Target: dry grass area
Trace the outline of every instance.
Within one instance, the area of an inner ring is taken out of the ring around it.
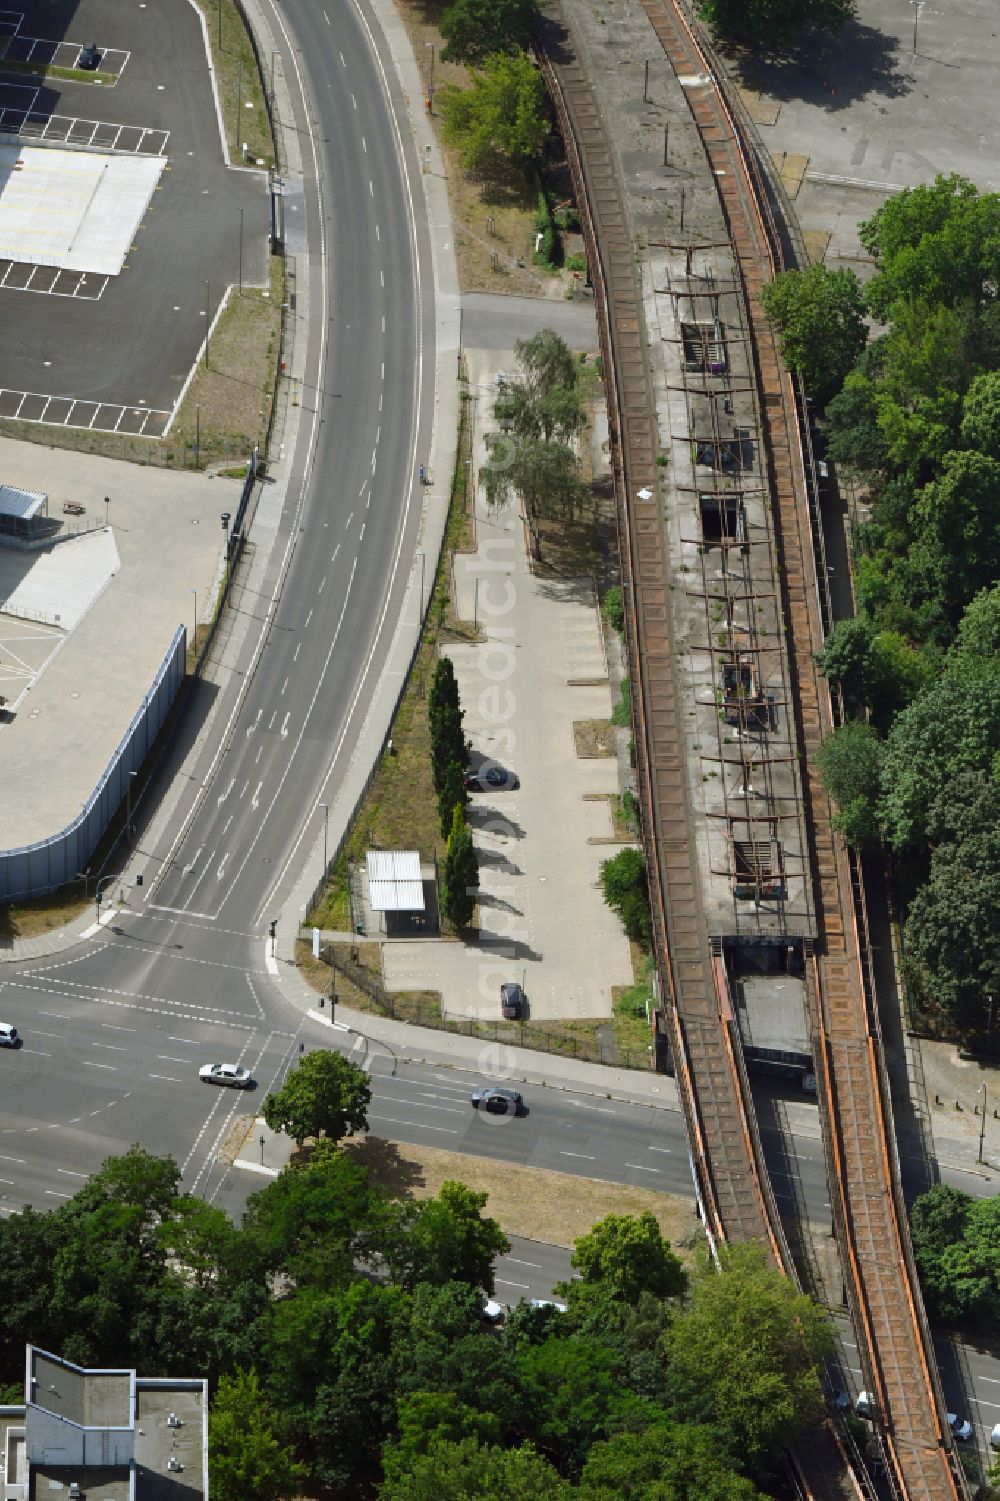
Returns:
[[[239,451],[248,457],[255,443],[263,442],[273,399],[280,336],[284,267],[280,257],[270,258],[270,286],[266,289],[245,288],[241,296],[235,287],[211,337],[207,368],[203,358],[191,383],[165,447],[175,446],[190,452],[198,437],[200,408],[200,451],[198,456],[201,466]]]
[[[274,149],[261,80],[251,44],[241,17],[232,0],[196,0],[204,15],[218,86],[221,106],[231,160],[237,164],[244,160],[243,145],[247,145],[246,161],[270,167],[274,161]]]
[[[81,887],[75,886],[37,898],[29,905],[12,904],[0,905],[0,943],[18,938],[31,938],[62,927],[76,919],[93,902],[85,899]]]
[[[455,227],[455,247],[461,291],[484,291],[526,296],[563,298],[573,279],[567,272],[553,272],[533,264],[535,199],[520,177],[513,173],[508,181],[488,182],[467,176],[455,151],[441,140],[440,115],[435,109],[433,119],[447,174],[450,204]],[[446,0],[400,0],[398,5],[419,67],[426,99],[431,79],[432,56],[436,95],[449,84],[465,88],[470,80],[467,67],[441,61],[442,38],[436,26]]]
[[[374,1178],[391,1197],[423,1199],[437,1194],[445,1181],[459,1181],[488,1195],[484,1213],[498,1220],[505,1233],[569,1248],[608,1213],[637,1215],[650,1209],[665,1236],[683,1258],[689,1260],[702,1238],[694,1203],[692,1199],[437,1149],[389,1143],[375,1137],[345,1142],[343,1150],[368,1167]]]
[[[573,729],[576,754],[579,758],[591,759],[600,758],[613,758],[616,754],[616,732],[615,727],[610,720],[585,720],[573,722]]]

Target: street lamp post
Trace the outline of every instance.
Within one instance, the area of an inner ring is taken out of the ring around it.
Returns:
[[[195,411],[196,421],[196,444],[195,465],[196,469],[200,467],[200,403],[196,403]]]
[[[105,495],[104,500],[106,511],[106,525],[109,525],[109,519],[110,497]]]
[[[193,634],[192,640],[196,651],[197,649],[197,627],[198,623],[197,600],[197,591],[192,589],[192,593],[194,601]]]
[[[228,592],[230,564],[230,539],[229,526],[231,518],[230,512],[226,511],[221,514],[221,522],[225,535],[225,551],[226,555],[225,564],[225,574],[224,593]]]
[[[95,891],[96,916],[98,925],[100,924],[100,913],[101,903],[103,899],[103,889],[117,879],[116,875],[111,875],[99,878]]]
[[[909,0],[914,10],[914,19],[913,42],[912,48],[914,57],[917,55],[918,39],[918,26],[919,16],[925,2],[925,0]]]
[[[424,43],[431,51],[430,77],[428,89],[428,97],[431,110],[433,109],[434,89],[434,73],[436,49],[436,44],[433,41]]]
[[[982,1109],[978,1159],[980,1163],[984,1163],[984,1147],[987,1107],[986,1083],[985,1082],[980,1086],[982,1094]]]
[[[206,280],[205,284],[206,288],[206,313],[205,364],[206,371],[210,368],[210,350],[209,345],[211,321],[211,307],[210,280]]]
[[[325,878],[327,870],[328,860],[328,821],[329,805],[321,802],[317,805],[323,809],[324,815],[323,861],[323,873]]]
[[[126,832],[126,841],[128,842],[131,836],[132,823],[131,816],[131,797],[133,780],[138,776],[138,771],[132,771],[128,772],[127,793]]]
[[[422,549],[418,549],[416,555],[420,557],[421,567],[420,600],[420,621],[423,621],[425,605],[424,606],[425,584],[425,554]]]

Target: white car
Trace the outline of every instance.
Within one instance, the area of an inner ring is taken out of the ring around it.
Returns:
[[[874,1404],[872,1395],[865,1391],[860,1391],[855,1405],[855,1409],[858,1416],[864,1418],[872,1418],[874,1415]]]
[[[971,1437],[973,1431],[971,1422],[967,1418],[960,1420],[956,1414],[948,1413],[947,1417],[950,1428],[955,1439],[961,1442],[967,1442]]]
[[[546,1308],[553,1308],[562,1313],[567,1312],[567,1304],[553,1299],[530,1299],[530,1306],[535,1309]]]
[[[202,1066],[199,1070],[199,1079],[203,1081],[236,1088],[246,1088],[251,1086],[254,1081],[249,1071],[236,1064],[228,1063],[215,1063]]]
[[[990,1447],[995,1450],[1000,1450],[1000,1423],[996,1423],[992,1428],[990,1436]]]
[[[5,1023],[0,1023],[0,1046],[14,1048],[18,1046],[20,1040],[17,1028],[11,1024]]]

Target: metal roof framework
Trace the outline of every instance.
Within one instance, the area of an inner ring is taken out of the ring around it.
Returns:
[[[373,911],[388,912],[420,912],[425,910],[419,852],[410,850],[397,851],[372,850],[365,852],[370,906]]]
[[[24,520],[30,520],[41,510],[47,499],[47,494],[40,492],[33,492],[0,483],[0,514]]]

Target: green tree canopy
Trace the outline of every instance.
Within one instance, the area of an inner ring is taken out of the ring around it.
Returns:
[[[628,936],[648,949],[652,947],[652,925],[645,858],[639,849],[625,848],[613,857],[603,862],[599,870],[605,902],[620,918]]]
[[[880,819],[894,848],[920,847],[926,842],[928,813],[937,798],[963,770],[987,772],[1000,745],[1000,658],[980,657],[961,652],[950,655],[942,672],[895,720],[886,743],[881,779]]]
[[[445,1181],[436,1197],[420,1201],[393,1202],[386,1205],[376,1236],[378,1248],[394,1282],[410,1290],[420,1283],[434,1284],[463,1283],[491,1294],[493,1290],[493,1260],[509,1250],[509,1242],[496,1221],[482,1214],[488,1198],[487,1192],[476,1192],[457,1182]]]
[[[905,300],[920,299],[944,306],[959,306],[966,301],[977,308],[994,295],[1000,276],[1000,197],[994,194],[981,195],[972,183],[959,175],[938,176],[933,183],[909,188],[891,196],[859,230],[860,241],[877,262],[879,272],[866,286],[866,300],[875,317],[885,322],[895,304]]]
[[[635,1305],[644,1292],[662,1299],[679,1296],[687,1287],[687,1276],[681,1263],[662,1234],[653,1213],[647,1210],[638,1215],[610,1214],[596,1224],[588,1234],[576,1240],[571,1263],[581,1279],[562,1284],[557,1290],[561,1296],[570,1296],[575,1288],[598,1284],[616,1299]]]
[[[439,95],[445,140],[455,147],[467,171],[484,174],[498,174],[512,166],[524,170],[540,157],[549,130],[544,85],[539,71],[524,52],[511,56],[501,53],[486,57],[482,69],[474,72],[468,89],[448,84]]]
[[[306,1467],[296,1460],[293,1450],[282,1442],[281,1431],[277,1416],[268,1404],[255,1370],[249,1370],[222,1377],[209,1412],[209,1487],[214,1501],[286,1501],[298,1494],[307,1474]]]
[[[446,917],[457,928],[467,927],[472,921],[479,884],[478,860],[471,833],[468,828],[463,827],[452,834],[448,842],[444,866],[441,895],[441,906]]]
[[[446,44],[441,53],[443,59],[474,65],[482,64],[491,54],[521,52],[529,47],[539,12],[538,0],[451,0],[440,16],[439,27]]]
[[[594,1441],[608,1436],[636,1405],[635,1400],[621,1389],[613,1353],[596,1341],[578,1336],[572,1339],[550,1339],[517,1352],[517,1368],[524,1399],[523,1419],[532,1438],[570,1474],[578,1474]]]
[[[921,968],[925,998],[940,1007],[954,1021],[966,1027],[974,1022],[984,995],[1000,973],[1000,831],[995,822],[969,833],[966,837],[938,845],[932,852],[930,877],[915,894],[908,910],[905,931],[909,955]]]
[[[883,747],[874,730],[864,721],[848,720],[824,740],[817,755],[817,763],[823,786],[837,806],[832,820],[833,825],[849,845],[855,846],[879,839],[878,808]]]
[[[529,1443],[510,1449],[480,1445],[473,1436],[457,1442],[445,1439],[436,1440],[423,1456],[416,1457],[411,1470],[387,1477],[379,1491],[379,1501],[496,1501],[500,1497],[518,1501],[569,1501],[573,1493],[560,1478],[556,1470]]]
[[[760,1493],[721,1450],[715,1432],[695,1424],[684,1425],[661,1419],[637,1431],[630,1429],[593,1445],[583,1471],[578,1493],[581,1501],[760,1501]]]
[[[758,294],[768,320],[778,334],[782,355],[787,365],[801,374],[808,390],[822,403],[837,393],[865,346],[867,334],[864,318],[864,301],[860,283],[852,270],[842,268],[832,271],[820,263],[801,271],[782,272]]]
[[[454,768],[458,767],[460,773],[464,773],[468,749],[463,727],[464,713],[461,707],[459,690],[452,660],[447,654],[438,657],[428,697],[428,717],[430,730],[432,766],[435,788],[440,798],[447,786],[449,795],[457,790],[454,785]],[[455,801],[465,806],[464,784],[459,795],[449,804],[447,822],[441,833],[446,835]]]
[[[748,44],[779,48],[793,44],[805,29],[812,27],[835,34],[856,14],[854,0],[699,0],[699,8],[711,27],[720,37]]]
[[[371,1184],[366,1170],[329,1141],[319,1141],[306,1164],[288,1166],[262,1190],[250,1196],[244,1218],[245,1235],[257,1248],[265,1266],[274,1271],[282,1271],[300,1284],[313,1283],[332,1288],[351,1280],[360,1241],[372,1229],[382,1200]]]
[[[500,432],[492,432],[485,435],[487,462],[480,468],[479,477],[489,505],[496,509],[505,508],[517,495],[521,498],[534,556],[541,558],[540,522],[552,518],[570,518],[576,515],[582,506],[586,493],[579,471],[579,460],[573,449],[563,442],[520,438]]]
[[[366,1073],[334,1050],[317,1050],[304,1056],[280,1090],[265,1099],[262,1112],[271,1130],[284,1130],[300,1147],[307,1137],[325,1136],[334,1143],[351,1132],[367,1129],[367,1109],[371,1096],[370,1083]]]
[[[911,1211],[912,1237],[922,1284],[931,1312],[949,1323],[970,1323],[980,1332],[995,1330],[1000,1320],[1000,1199],[976,1199],[946,1185],[937,1185],[916,1200]]]
[[[710,1424],[749,1465],[777,1456],[803,1429],[822,1415],[823,1401],[819,1365],[832,1349],[832,1335],[825,1313],[769,1263],[764,1248],[754,1242],[723,1249],[719,1271],[708,1263],[692,1284],[690,1306],[675,1319],[666,1335],[667,1385],[677,1417]]]
[[[1000,371],[992,370],[973,378],[963,399],[961,425],[961,436],[964,444],[995,460],[1000,461]]]
[[[954,619],[979,590],[993,583],[1000,571],[1000,462],[971,450],[946,454],[938,478],[923,489],[915,508],[918,530],[918,546],[925,551],[938,596]]]

